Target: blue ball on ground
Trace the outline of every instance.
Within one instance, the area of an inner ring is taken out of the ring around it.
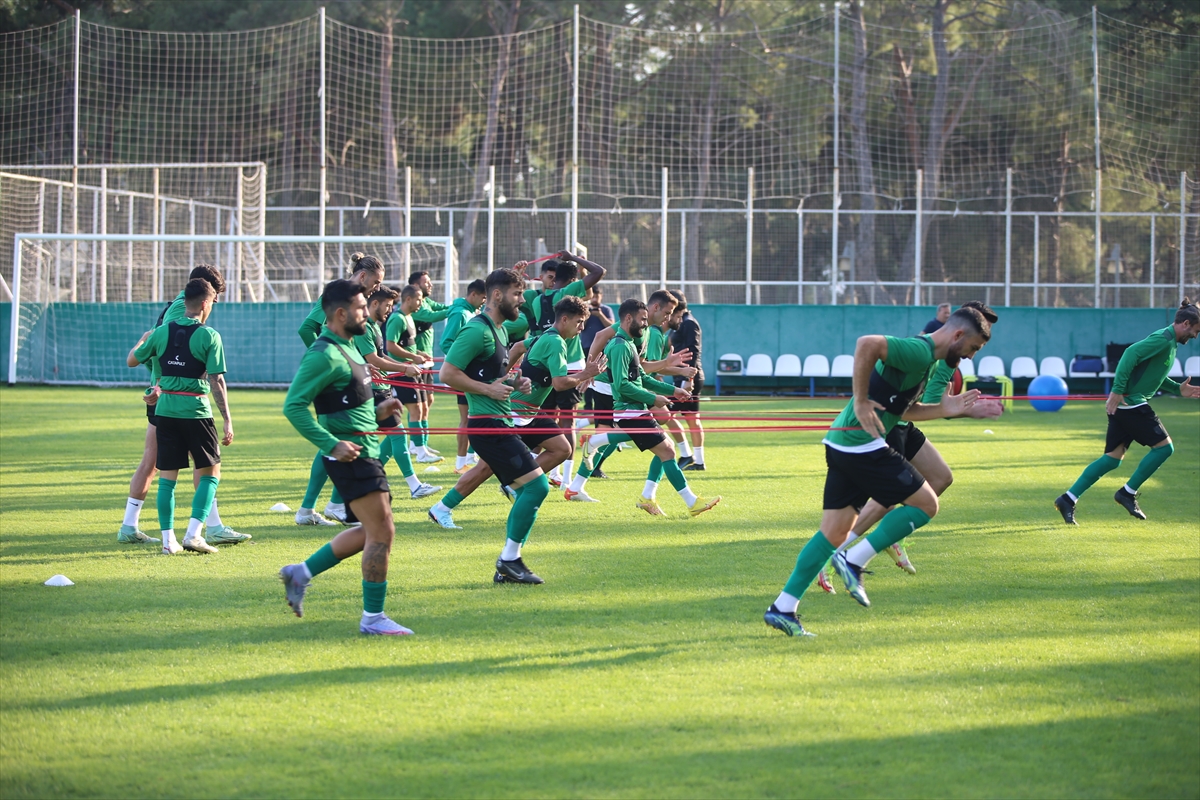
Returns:
[[[1029,385],[1027,394],[1033,398],[1029,402],[1034,409],[1040,412],[1055,412],[1061,409],[1066,403],[1066,399],[1048,399],[1063,397],[1069,394],[1066,382],[1062,379],[1053,375],[1040,375],[1032,380]]]

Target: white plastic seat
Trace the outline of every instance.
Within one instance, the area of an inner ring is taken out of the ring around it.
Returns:
[[[968,358],[964,358],[960,360],[959,368],[961,375],[965,378],[975,377],[976,375],[975,369],[972,360]]]
[[[854,360],[852,355],[843,354],[835,357],[830,372],[830,377],[841,378],[849,378],[853,376],[853,368]]]
[[[1168,377],[1174,380],[1180,380],[1184,378],[1184,371],[1178,358],[1176,358],[1168,374]]]
[[[977,371],[977,375],[982,378],[1001,377],[1005,376],[1005,367],[1002,359],[995,356],[986,356],[982,358]]]
[[[1039,366],[1039,375],[1051,375],[1065,379],[1067,376],[1067,369],[1063,358],[1053,356],[1042,359]]]
[[[741,375],[744,369],[743,358],[738,354],[732,353],[728,353],[720,356],[718,360],[718,374],[731,375]]]
[[[801,377],[801,363],[799,357],[794,354],[782,354],[776,361],[774,371],[775,377]]]
[[[1200,356],[1192,356],[1187,359],[1185,363],[1185,375],[1188,377],[1196,377],[1200,378]]]
[[[830,377],[830,364],[826,356],[818,354],[806,356],[803,366],[803,375],[806,377]]]
[[[745,376],[764,377],[769,377],[773,375],[773,363],[772,358],[768,355],[759,353],[751,355],[746,365]]]
[[[1029,357],[1022,356],[1014,359],[1011,365],[1011,373],[1010,377],[1017,379],[1032,378],[1037,377],[1038,373],[1036,361]]]

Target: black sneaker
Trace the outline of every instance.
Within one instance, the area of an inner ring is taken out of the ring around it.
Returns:
[[[522,559],[519,557],[513,561],[496,560],[496,572],[494,576],[494,583],[544,584],[544,580],[530,570],[524,563]]]
[[[1143,520],[1147,519],[1145,514],[1138,505],[1136,499],[1137,495],[1129,493],[1124,486],[1114,494],[1114,500],[1128,511],[1131,516]]]
[[[843,581],[848,592],[862,607],[870,607],[870,602],[862,582],[862,575],[872,573],[848,561],[844,550],[835,553],[831,561],[832,565]]]
[[[681,467],[681,470],[692,471],[705,471],[706,469],[704,463],[697,463],[693,461],[693,462],[684,467]]]
[[[590,479],[607,479],[610,477],[601,469],[597,468],[593,472]]]
[[[1059,511],[1063,518],[1065,523],[1071,525],[1077,525],[1074,514],[1075,510],[1075,504],[1068,495],[1064,493],[1054,500],[1054,505]]]
[[[694,463],[694,459],[693,456],[680,456],[677,462],[679,467],[681,470],[686,469]]]
[[[774,604],[764,613],[764,623],[782,632],[788,636],[816,636],[804,628],[795,612],[787,613],[780,610]]]

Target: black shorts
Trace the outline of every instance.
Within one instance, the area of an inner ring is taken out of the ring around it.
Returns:
[[[435,382],[435,376],[431,373],[423,373],[417,381],[427,387],[432,387]],[[427,404],[432,402],[434,393],[431,388],[425,388],[418,391],[423,403]]]
[[[468,420],[468,431],[469,443],[481,460],[487,464],[504,486],[538,468],[534,457],[520,435],[515,433],[492,433],[481,429],[498,429],[506,431],[514,431],[500,419],[474,418]]]
[[[469,406],[468,405],[467,398],[465,393],[460,393],[456,395],[457,405],[465,407]]]
[[[378,421],[377,426],[380,428],[393,428],[400,425],[400,420],[399,415],[393,415],[385,419]],[[391,393],[385,390],[374,389],[374,404],[377,407],[387,400],[391,398]]]
[[[613,427],[613,400],[612,396],[598,392],[589,387],[586,393],[591,399],[592,404],[591,409],[594,413],[594,421],[597,427]]]
[[[423,402],[424,391],[416,389],[416,383],[408,379],[400,378],[401,384],[393,387],[393,391],[402,404],[406,406]]]
[[[156,436],[158,449],[156,467],[160,470],[177,470],[189,468],[189,453],[195,469],[210,467],[220,463],[219,441],[213,418],[186,419],[156,416]]]
[[[345,462],[323,458],[326,472],[345,502],[346,521],[352,523],[360,521],[353,513],[351,502],[374,492],[387,492],[389,505],[391,501],[390,489],[382,463],[378,459],[361,457],[349,462]]]
[[[536,448],[543,445],[545,441],[556,437],[565,435],[561,432],[557,433],[530,433],[521,433],[520,438],[531,451]],[[545,430],[554,426],[552,421],[540,418],[536,418],[528,427],[534,428],[540,430]]]
[[[911,423],[899,423],[889,432],[885,440],[890,447],[902,455],[907,460],[911,462],[926,442],[926,436],[921,430]]]
[[[555,409],[572,410],[578,406],[582,398],[582,391],[577,387],[564,390],[553,390],[552,389],[540,408],[547,410]]]
[[[826,460],[828,469],[824,491],[823,509],[834,510],[852,506],[860,510],[870,498],[885,506],[893,506],[908,498],[925,483],[924,477],[898,452],[890,446],[863,453],[846,453],[826,445]]]
[[[687,401],[680,401],[672,402],[669,407],[671,411],[685,413],[699,413],[699,403],[698,399],[703,387],[703,377],[698,373],[693,380],[691,391],[694,399]],[[674,383],[676,387],[681,387],[687,379],[681,376],[675,376]]]
[[[157,426],[156,408],[156,404],[146,405],[146,413],[148,424]]]
[[[657,446],[665,440],[665,435],[657,422],[652,417],[646,416],[616,420],[616,426],[631,436],[632,442],[642,451],[650,450]]]
[[[1111,452],[1121,446],[1127,447],[1134,441],[1146,447],[1152,447],[1167,438],[1168,434],[1160,419],[1148,403],[1134,408],[1126,409],[1118,408],[1113,415],[1108,416],[1108,427],[1106,436],[1105,453]]]

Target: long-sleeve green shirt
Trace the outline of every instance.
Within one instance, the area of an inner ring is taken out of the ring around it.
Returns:
[[[330,386],[340,389],[348,386],[353,376],[347,357],[359,364],[366,363],[353,342],[340,338],[326,327],[321,333],[341,345],[341,349],[335,347],[323,338],[319,338],[305,353],[285,398],[283,413],[300,434],[318,448],[323,455],[329,455],[340,440],[350,441],[362,446],[359,458],[378,458],[380,450],[379,437],[355,433],[374,431],[377,427],[374,402],[368,402],[355,408],[333,414],[313,416],[308,407],[320,393]]]
[[[612,378],[612,388],[614,411],[644,411],[654,403],[656,394],[669,396],[674,392],[675,387],[651,377],[638,366],[636,378],[630,379],[630,365],[637,357],[637,345],[623,329],[618,329],[616,336],[606,346],[604,352],[609,364],[609,373]]]
[[[426,297],[423,301],[421,307],[411,316],[416,323],[432,324],[446,319],[451,310],[451,306],[445,305]],[[415,344],[415,349],[420,352],[432,355],[434,335],[431,327],[418,333]]]
[[[306,347],[310,347],[317,338],[321,335],[322,328],[326,320],[321,301],[319,298],[313,308],[303,321],[298,331],[299,335]]]
[[[921,402],[925,404],[940,404],[957,368],[949,367],[944,360],[939,360],[936,364],[926,386]]]
[[[441,349],[443,354],[448,354],[460,330],[468,321],[478,313],[477,309],[464,298],[456,298],[451,305],[446,320],[441,339]]]
[[[1112,386],[1113,393],[1126,396],[1122,407],[1133,407],[1147,403],[1159,390],[1176,395],[1180,395],[1180,384],[1166,376],[1176,360],[1177,341],[1174,326],[1169,325],[1127,348],[1118,363]]]

